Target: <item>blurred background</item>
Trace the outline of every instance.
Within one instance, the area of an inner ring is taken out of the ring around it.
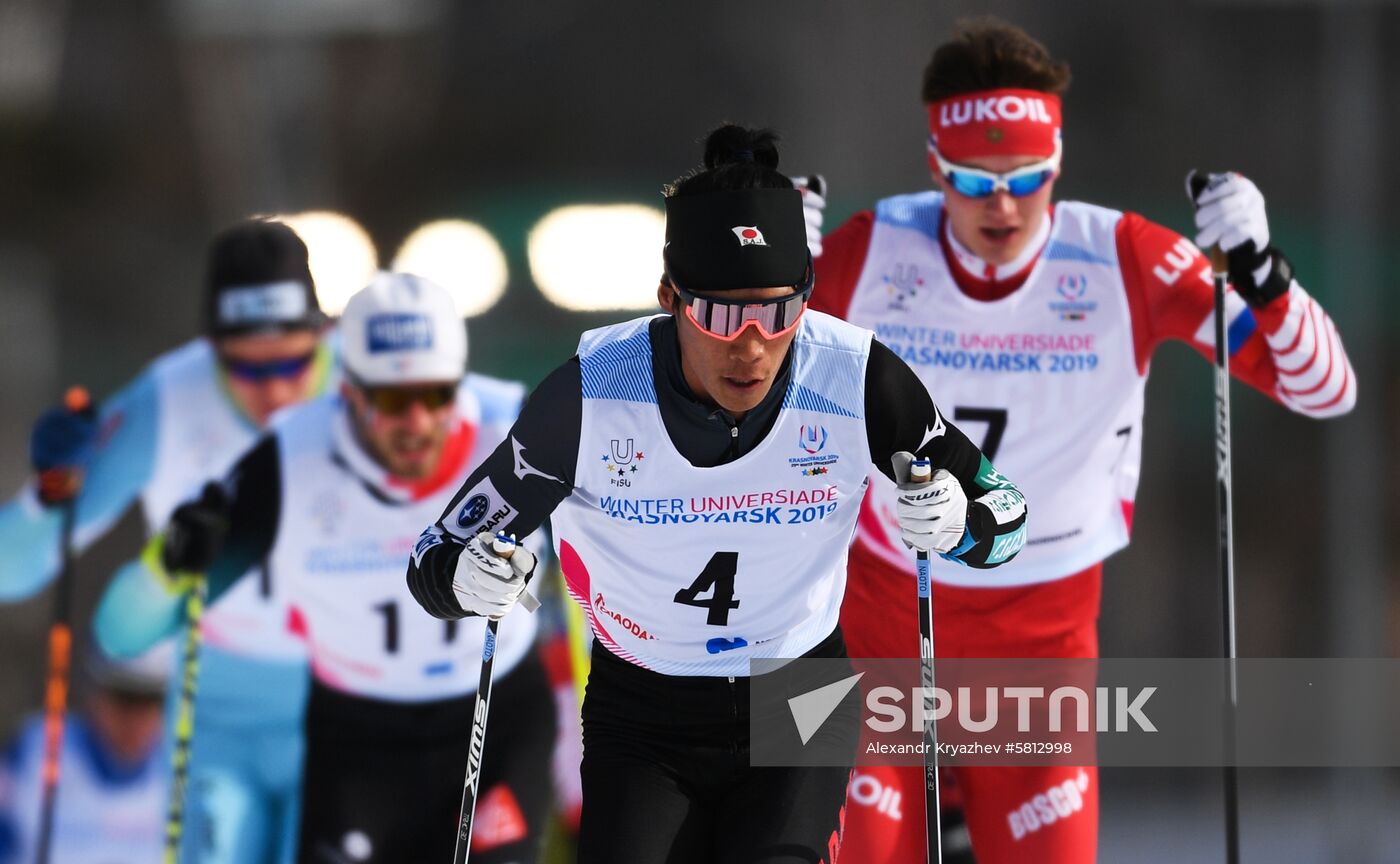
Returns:
[[[1396,345],[1400,164],[1382,144],[1400,138],[1400,55],[1384,49],[1400,36],[1400,4],[1378,0],[1198,0],[1194,2],[769,2],[453,3],[446,0],[0,0],[0,487],[7,497],[26,479],[28,426],[72,382],[104,396],[132,377],[149,359],[197,334],[205,243],[216,229],[249,213],[300,214],[329,307],[361,285],[369,269],[407,260],[443,262],[462,278],[474,369],[533,383],[573,352],[580,330],[640,313],[606,308],[620,297],[652,297],[660,263],[660,187],[698,162],[702,135],[723,119],[778,128],[787,173],[823,172],[830,184],[827,229],[882,196],[928,187],[919,78],[931,51],[961,16],[993,12],[1023,27],[1072,64],[1075,79],[1065,104],[1065,164],[1056,195],[1134,211],[1190,234],[1182,179],[1189,168],[1243,171],[1265,192],[1275,242],[1294,260],[1299,279],[1333,314],[1359,376],[1359,404],[1348,418],[1318,423],[1291,414],[1239,386],[1233,403],[1240,654],[1244,656],[1396,656],[1400,636],[1396,430],[1400,352]],[[1219,592],[1215,571],[1211,368],[1179,344],[1160,351],[1153,365],[1134,546],[1109,562],[1101,627],[1103,656],[1208,656],[1220,651]],[[1391,770],[1244,772],[1243,835],[1248,861],[1400,861],[1399,788]],[[1103,861],[1213,861],[1222,854],[1218,772],[1120,769],[1104,772]],[[0,610],[0,739],[40,704],[50,592]],[[134,515],[80,561],[79,605],[86,615],[114,565],[136,549],[140,520]]]

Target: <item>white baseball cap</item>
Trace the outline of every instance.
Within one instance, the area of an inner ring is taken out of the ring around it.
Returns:
[[[108,657],[94,646],[89,650],[85,667],[89,679],[98,688],[119,693],[157,697],[164,695],[175,666],[175,646],[173,640],[165,640],[142,654],[132,658],[119,659]]]
[[[379,272],[369,284],[350,299],[340,318],[340,327],[344,364],[352,379],[371,385],[387,385],[415,382],[460,380],[466,372],[467,340],[465,324],[457,312],[452,298],[444,288],[426,279],[411,274]]]

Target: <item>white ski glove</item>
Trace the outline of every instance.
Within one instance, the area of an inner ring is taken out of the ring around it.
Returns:
[[[892,456],[893,471],[899,490],[897,516],[903,541],[910,547],[925,552],[945,553],[957,547],[964,535],[968,503],[965,493],[957,479],[949,472],[943,469],[934,472],[930,481],[918,484],[910,482],[911,466],[915,457],[907,451],[899,451]]]
[[[1198,231],[1196,243],[1202,249],[1217,245],[1226,253],[1253,239],[1256,250],[1263,250],[1268,246],[1270,238],[1262,193],[1254,183],[1239,173],[1209,174],[1207,186],[1195,200],[1196,205],[1195,220]]]
[[[494,535],[483,531],[466,542],[458,559],[453,581],[453,591],[461,608],[469,614],[498,620],[512,609],[523,593],[536,564],[535,556],[524,546],[516,545],[509,559],[497,553],[493,547]]]
[[[1266,214],[1264,197],[1256,185],[1240,173],[1209,174],[1207,187],[1195,199],[1195,221],[1198,231],[1195,244],[1203,250],[1216,245],[1226,254],[1253,240],[1255,251],[1262,252],[1269,244],[1270,236]],[[1267,275],[1267,270],[1256,278],[1256,282],[1263,282]]]
[[[803,209],[807,235],[807,244],[812,257],[820,257],[822,253],[822,230],[824,209],[826,205],[825,196],[826,184],[822,175],[813,175],[809,177],[795,178],[792,182],[802,195]]]
[[[1235,172],[1205,175],[1205,183],[1193,170],[1187,179],[1187,187],[1196,207],[1197,245],[1204,250],[1214,245],[1227,255],[1229,281],[1244,300],[1256,307],[1263,307],[1288,290],[1292,280],[1292,266],[1280,252],[1271,246],[1264,199],[1256,185],[1247,178]]]

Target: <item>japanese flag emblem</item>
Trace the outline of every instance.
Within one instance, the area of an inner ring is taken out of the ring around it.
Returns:
[[[742,246],[755,245],[764,246],[768,246],[759,228],[752,226],[735,226],[731,229]]]

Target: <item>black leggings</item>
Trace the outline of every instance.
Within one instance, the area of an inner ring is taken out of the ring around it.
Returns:
[[[394,703],[355,697],[313,683],[307,714],[307,745],[298,861],[302,864],[395,864],[448,862],[453,854],[467,759],[474,697],[423,703]],[[551,754],[555,739],[556,710],[541,661],[533,651],[495,684],[483,753],[471,861],[531,864],[538,859],[549,815]]]
[[[751,767],[749,678],[662,676],[617,658],[596,642],[583,711],[584,758],[582,765],[583,801],[578,864],[799,864],[831,864],[840,841],[840,827],[850,767]],[[807,656],[844,657],[844,644],[837,630]],[[839,731],[853,758],[858,736],[854,720]]]

